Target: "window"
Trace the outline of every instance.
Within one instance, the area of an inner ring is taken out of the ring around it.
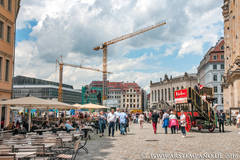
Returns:
[[[4,31],[4,25],[2,21],[0,21],[0,39],[3,39]]]
[[[224,60],[224,55],[221,55],[221,60]]]
[[[8,10],[11,11],[12,9],[12,0],[8,0]]]
[[[217,75],[214,75],[213,77],[213,81],[217,81]]]
[[[217,69],[217,65],[215,63],[213,66],[214,71],[215,70]]]
[[[221,64],[221,69],[224,69],[224,64]]]
[[[5,81],[9,81],[9,60],[6,60],[6,66],[5,77]]]
[[[152,90],[152,102],[153,100],[153,96],[154,98],[153,92]]]
[[[217,93],[218,91],[218,90],[217,86],[214,86],[214,93]]]
[[[215,54],[213,57],[214,60],[217,60],[217,56]]]
[[[165,89],[165,101],[167,101],[167,89]]]
[[[221,48],[221,50],[224,50],[224,45],[222,45]]]
[[[0,5],[4,6],[4,0],[0,0]]]
[[[222,104],[224,104],[224,98],[222,96]]]
[[[173,101],[175,98],[175,94],[174,96],[175,88],[171,89],[173,90]]]
[[[155,97],[155,101],[156,103],[157,94],[155,89],[154,93]]]
[[[218,104],[218,98],[215,99],[215,104]]]
[[[221,86],[221,91],[223,94],[223,86]]]
[[[160,100],[160,90],[158,90],[158,103]]]
[[[7,42],[9,42],[10,44],[11,40],[11,27],[9,25],[7,28]]]
[[[0,81],[2,78],[2,59],[4,58],[0,57]]]
[[[163,101],[164,97],[163,99],[163,89],[161,89],[161,98],[162,96],[161,100]]]
[[[171,97],[170,88],[168,88],[168,96],[169,102],[171,99]]]

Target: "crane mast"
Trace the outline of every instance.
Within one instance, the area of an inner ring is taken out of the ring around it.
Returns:
[[[113,39],[109,41],[105,42],[101,45],[94,48],[93,49],[97,51],[101,49],[103,50],[103,88],[103,92],[102,101],[106,100],[107,98],[107,66],[107,48],[108,46],[127,39],[138,35],[139,34],[152,30],[161,26],[165,25],[166,23],[164,20],[163,22],[153,25],[147,27],[139,30],[135,32],[124,35]]]
[[[61,61],[56,60],[56,63],[59,64],[59,81],[58,96],[58,101],[62,102],[63,100],[63,95],[62,97],[63,93],[62,89],[63,83],[63,66],[67,66],[77,68],[88,70],[99,72],[100,72],[108,74],[112,74],[112,72],[105,72],[99,69],[87,67],[81,66],[83,65],[77,65],[65,63],[62,62],[62,58],[61,57]]]

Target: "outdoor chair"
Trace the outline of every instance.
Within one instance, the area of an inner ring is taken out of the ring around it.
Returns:
[[[77,156],[77,154],[81,151],[79,150],[84,150],[88,155],[88,149],[86,147],[86,143],[87,145],[88,138],[84,138],[84,139],[83,141],[80,137],[79,139],[75,141],[73,147],[60,147],[56,149],[55,150],[56,154],[56,158],[59,159],[66,159],[75,160]]]
[[[16,160],[16,158],[15,154],[11,154],[7,153],[5,154],[0,154],[0,160]]]

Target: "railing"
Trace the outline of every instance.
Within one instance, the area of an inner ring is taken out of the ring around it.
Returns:
[[[207,100],[203,100],[201,96],[194,90],[191,88],[188,89],[189,97],[187,98],[191,99],[191,101],[193,105],[195,108],[195,109],[199,114],[201,116],[205,119],[210,121],[213,122],[214,120],[214,116],[213,112],[214,114],[212,107],[211,109],[211,105]]]

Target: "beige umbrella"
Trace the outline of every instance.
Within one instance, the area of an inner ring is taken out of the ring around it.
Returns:
[[[84,104],[82,108],[80,109],[108,109],[108,107],[100,105],[90,103],[88,104]]]
[[[82,109],[83,105],[79,104],[73,104],[75,105],[71,105],[73,106],[77,109]]]
[[[20,98],[12,99],[4,101],[0,101],[0,105],[5,105],[9,107],[10,106],[19,106],[26,107],[30,109],[30,108],[43,109],[70,109],[75,108],[75,107],[69,104],[64,103],[53,100],[48,100],[35,97],[22,97],[24,98]],[[31,114],[29,112],[29,132],[30,130],[31,118]],[[1,120],[1,116],[0,114],[0,118]]]

